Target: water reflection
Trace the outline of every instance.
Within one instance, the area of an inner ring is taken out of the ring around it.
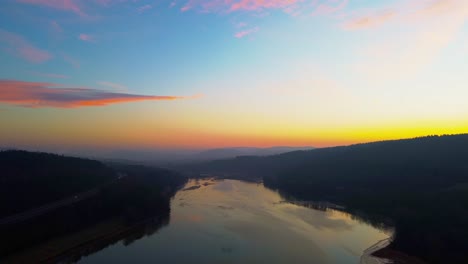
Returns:
[[[136,241],[147,236],[152,236],[161,228],[169,224],[170,215],[169,212],[158,213],[159,216],[129,225],[122,224],[122,222],[112,220],[84,229],[77,233],[72,233],[65,236],[52,239],[41,244],[9,256],[1,260],[2,263],[75,263],[84,257],[91,255],[113,245],[118,244],[125,246],[129,246]],[[60,254],[54,253],[62,251]]]
[[[307,201],[297,200],[293,197],[289,195],[283,195],[280,191],[279,194],[286,199],[280,203],[288,203],[304,207],[315,210],[321,211],[332,216],[330,217],[333,218],[333,215],[339,215],[341,219],[342,217],[346,217],[351,219],[362,223],[371,225],[376,228],[386,233],[391,234],[394,232],[393,222],[389,219],[374,215],[366,214],[364,212],[352,210],[343,206],[332,203],[325,201]]]
[[[276,192],[265,187],[261,184],[244,182],[233,180],[207,180],[190,180],[183,191],[178,192],[171,202],[171,211],[170,224],[154,235],[135,236],[132,244],[113,242],[111,246],[81,259],[79,263],[238,263],[358,263],[363,251],[377,241],[387,238],[390,234],[388,230],[377,228],[339,209],[344,209],[322,203],[305,203],[287,200]]]
[[[117,243],[121,243],[122,245],[127,246],[144,237],[153,235],[161,228],[169,224],[169,214],[165,214],[156,218],[150,219],[143,222],[118,231],[116,234],[111,234],[107,236],[89,243],[86,243],[79,247],[77,247],[66,252],[49,260],[48,263],[76,263],[82,258],[91,255]]]

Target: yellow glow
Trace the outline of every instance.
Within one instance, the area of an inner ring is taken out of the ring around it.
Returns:
[[[194,109],[172,109],[167,106],[148,109],[143,104],[140,109],[136,108],[130,111],[124,107],[115,106],[106,108],[67,111],[52,109],[26,109],[16,108],[7,115],[1,115],[2,128],[0,134],[5,144],[44,146],[143,148],[171,147],[186,148],[204,148],[238,146],[254,146],[263,147],[279,145],[324,147],[383,140],[406,138],[437,134],[456,134],[468,132],[468,124],[461,119],[455,120],[444,119],[436,120],[383,120],[379,122],[363,121],[355,121],[351,124],[331,119],[313,123],[279,117],[275,118],[261,114],[237,112],[227,113]]]

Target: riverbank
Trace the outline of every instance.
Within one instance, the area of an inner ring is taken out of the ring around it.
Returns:
[[[395,263],[391,260],[386,258],[379,257],[374,255],[374,253],[380,250],[389,246],[391,242],[389,237],[387,238],[379,241],[364,251],[362,257],[361,255],[360,264],[386,264]]]
[[[383,248],[381,248],[373,252],[372,255],[373,256],[377,258],[389,259],[393,262],[390,263],[397,264],[427,264],[427,262],[425,262],[418,258],[413,256],[410,256],[400,251],[395,250],[390,247],[391,246],[387,246]]]
[[[161,227],[168,224],[169,218],[169,214],[147,219],[131,225],[126,225],[122,219],[116,218],[103,222],[94,226],[69,235],[52,239],[44,243],[17,253],[2,259],[2,263],[51,263],[64,262],[66,263],[78,261],[81,257],[86,256],[121,241],[125,240],[127,244],[136,239],[155,232]]]
[[[399,251],[395,250],[390,247],[391,243],[391,238],[387,238],[379,241],[364,251],[362,257],[361,255],[360,264],[427,264],[427,263],[415,257],[409,256]]]

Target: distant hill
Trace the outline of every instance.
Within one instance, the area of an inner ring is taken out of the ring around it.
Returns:
[[[239,156],[266,156],[301,150],[310,150],[314,148],[310,147],[296,147],[280,146],[275,147],[263,148],[248,147],[244,147],[222,148],[206,150],[192,155],[186,158],[188,159],[201,160],[209,160],[224,159],[233,158]]]
[[[243,173],[254,174],[271,179],[291,180],[306,176],[310,180],[320,178],[324,175],[348,178],[350,173],[362,168],[358,175],[368,175],[377,179],[382,179],[383,173],[390,177],[403,177],[403,174],[413,173],[417,170],[424,173],[431,169],[442,169],[463,170],[467,168],[466,158],[468,154],[468,134],[463,135],[443,136],[432,136],[410,139],[394,140],[335,147],[293,151],[275,155],[265,156],[240,156],[230,159],[221,159],[197,164],[187,168],[194,171],[204,173],[215,173],[219,172],[239,174]],[[385,171],[386,168],[399,171]]]
[[[310,150],[314,147],[299,147],[277,146],[275,147],[262,148],[252,147],[243,147],[221,148],[202,150],[176,150],[166,150],[160,149],[140,151],[138,150],[128,150],[112,151],[99,155],[99,159],[108,162],[117,162],[131,164],[137,164],[154,166],[171,167],[176,164],[190,164],[214,160],[234,158],[240,156],[266,156],[301,150]]]

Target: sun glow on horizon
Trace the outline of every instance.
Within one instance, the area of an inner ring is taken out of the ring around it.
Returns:
[[[163,2],[112,0],[71,0],[61,4],[56,1],[6,0],[0,11],[0,89],[0,146],[45,148],[168,149],[198,149],[243,146],[267,147],[274,146],[305,146],[324,147],[393,139],[468,132],[467,76],[468,44],[468,2],[463,0],[390,0],[367,2],[349,0],[289,1],[270,0],[261,2],[247,1],[222,2],[209,0],[180,2]]]

